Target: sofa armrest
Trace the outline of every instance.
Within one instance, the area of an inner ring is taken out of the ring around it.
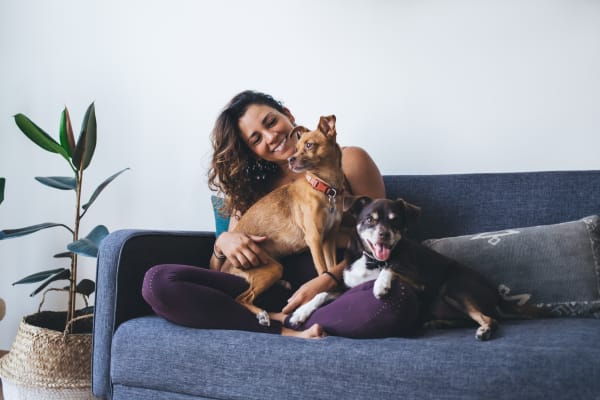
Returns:
[[[190,232],[135,230],[120,230],[112,233],[103,240],[98,253],[97,266],[93,341],[92,378],[92,389],[95,395],[104,398],[110,398],[110,364],[112,336],[120,324],[130,319],[152,314],[151,308],[146,304],[141,295],[141,288],[145,272],[154,265],[166,263],[195,265],[207,268],[215,238],[214,232]]]

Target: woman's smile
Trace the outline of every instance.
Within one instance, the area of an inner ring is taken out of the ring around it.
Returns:
[[[275,152],[273,153],[282,151],[286,145],[288,140],[289,136],[286,136],[280,143],[280,144],[271,151]]]

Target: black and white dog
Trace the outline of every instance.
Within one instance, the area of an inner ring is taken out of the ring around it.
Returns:
[[[382,298],[389,292],[394,279],[399,279],[416,289],[421,304],[420,319],[422,324],[427,327],[446,327],[470,325],[474,322],[479,325],[475,335],[478,340],[486,340],[490,338],[497,327],[498,309],[508,312],[518,312],[512,305],[505,302],[496,289],[485,278],[475,271],[423,245],[404,236],[406,229],[417,222],[421,209],[403,200],[377,199],[373,200],[367,197],[357,197],[348,211],[356,218],[356,229],[352,234],[345,256],[347,266],[344,271],[344,284],[350,288],[374,279],[373,293],[375,297]],[[296,310],[290,318],[291,324],[301,324],[319,307],[339,295],[339,293],[323,292]]]
[[[343,279],[345,288],[352,288],[368,281],[374,280],[373,293],[375,297],[381,298],[387,294],[394,278],[392,266],[388,261],[395,246],[401,239],[406,228],[417,220],[420,209],[407,203],[402,204],[402,210],[395,210],[396,215],[391,215],[392,210],[381,209],[381,215],[374,207],[372,212],[367,211],[363,217],[361,212],[372,200],[368,197],[358,197],[353,200],[348,211],[357,221],[356,229],[351,232],[349,245],[344,254],[346,266],[343,272]],[[290,318],[290,322],[294,325],[304,323],[316,309],[339,296],[342,292],[322,292],[296,310]],[[387,220],[394,221],[394,226],[390,226]]]

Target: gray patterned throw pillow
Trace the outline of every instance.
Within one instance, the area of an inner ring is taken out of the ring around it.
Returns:
[[[547,310],[550,315],[559,316],[600,317],[600,218],[596,215],[579,220],[552,225],[507,229],[502,231],[481,233],[473,235],[426,240],[425,245],[468,266],[481,272],[497,285],[499,291],[505,298],[524,304],[536,304]]]

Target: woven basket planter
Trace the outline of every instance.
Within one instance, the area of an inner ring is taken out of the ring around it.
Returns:
[[[87,399],[94,399],[91,393],[91,361],[92,333],[79,333],[65,334],[63,330],[65,325],[66,313],[45,311],[25,317],[21,322],[9,353],[0,359],[0,377],[2,379],[4,400]],[[88,328],[79,323],[74,332],[91,330],[91,321],[87,321]]]

